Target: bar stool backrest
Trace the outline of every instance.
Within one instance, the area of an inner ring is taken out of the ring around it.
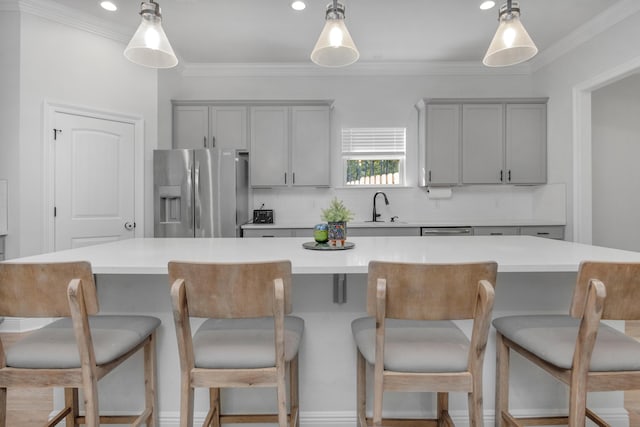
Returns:
[[[288,314],[292,312],[291,293],[291,261],[283,261],[263,263],[201,263],[172,261],[168,264],[170,284],[179,279],[184,279],[189,315],[193,317],[222,318],[241,318],[273,316],[274,292],[273,280],[282,277],[284,285],[284,313]]]
[[[582,318],[590,281],[595,279],[605,284],[606,290],[606,296],[601,319],[622,320],[640,320],[640,314],[640,267],[640,263],[620,263],[585,261],[581,263],[571,304],[570,315],[576,318]]]
[[[71,317],[67,293],[67,288],[72,280],[79,279],[82,283],[84,297],[88,315],[96,314],[99,310],[94,279],[90,263],[83,261],[79,262],[47,263],[22,264],[0,263],[0,316],[15,317]]]
[[[367,304],[367,311],[370,316],[376,316],[376,289],[378,279],[386,279],[386,318],[418,320],[461,320],[474,318],[477,303],[479,280],[486,280],[495,285],[497,272],[497,263],[491,262],[460,264],[417,264],[373,261],[369,264]]]

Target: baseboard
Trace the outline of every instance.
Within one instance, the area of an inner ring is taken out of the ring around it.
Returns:
[[[352,427],[356,425],[356,416],[354,411],[325,411],[311,412],[300,412],[300,423],[301,427]],[[594,408],[593,410],[613,427],[629,427],[629,420],[627,412],[623,409],[600,409]],[[160,414],[160,427],[179,427],[179,414],[176,412],[164,412]],[[543,413],[538,410],[521,410],[512,412],[515,417],[533,417],[543,415],[564,415],[566,412],[555,411],[550,413],[548,412]],[[451,411],[450,414],[454,422],[457,427],[469,427],[468,413],[465,411]],[[484,422],[485,426],[491,426],[495,425],[495,415],[493,410],[485,410],[484,417]],[[206,414],[203,412],[194,414],[194,425],[202,425]],[[275,424],[252,424],[253,427],[273,427]],[[406,417],[419,416],[415,414],[405,414]]]
[[[307,427],[354,427],[356,423],[355,411],[339,411],[323,412],[300,412],[300,425]],[[175,412],[161,412],[159,421],[160,427],[179,427],[179,413]],[[196,412],[194,415],[194,425],[202,425],[207,414],[203,412]],[[252,427],[274,427],[275,424],[251,424]]]

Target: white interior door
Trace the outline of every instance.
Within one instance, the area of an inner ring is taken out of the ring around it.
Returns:
[[[61,112],[56,112],[54,117],[55,185],[54,195],[55,205],[55,251],[85,246],[134,237],[135,218],[134,205],[135,192],[134,141],[135,130],[133,124],[123,122]]]

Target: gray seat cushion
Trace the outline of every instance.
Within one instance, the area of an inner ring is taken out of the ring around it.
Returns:
[[[386,370],[406,372],[462,372],[468,370],[469,341],[465,334],[451,321],[425,321],[386,319],[385,324],[385,341],[384,366]],[[375,363],[375,319],[372,317],[358,318],[352,322],[352,332],[359,351],[370,364]]]
[[[8,348],[6,352],[6,365],[14,368],[53,369],[67,369],[80,367],[79,353],[70,318],[63,318],[55,321],[31,333]],[[90,317],[89,321],[97,364],[101,365],[112,361],[123,355],[136,346],[153,332],[160,324],[160,320],[152,316],[99,315]]]
[[[216,369],[261,368],[275,366],[274,322],[272,317],[262,317],[260,318],[226,319],[208,319],[200,326],[194,335],[193,340],[195,367],[199,368]],[[304,320],[294,316],[285,316],[284,333],[285,360],[289,361],[295,357],[298,351],[304,330]]]
[[[505,337],[526,349],[540,358],[560,368],[567,369],[571,368],[580,319],[576,319],[566,315],[530,315],[526,316],[510,316],[498,318],[493,321],[494,327]],[[633,339],[601,322],[590,364],[590,371],[613,371],[640,370],[640,342]]]

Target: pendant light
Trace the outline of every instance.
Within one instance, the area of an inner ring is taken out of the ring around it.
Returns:
[[[318,65],[328,67],[340,67],[350,65],[357,61],[359,57],[359,53],[347,29],[344,21],[345,17],[345,7],[342,3],[338,3],[337,0],[333,0],[333,3],[327,6],[326,17],[326,23],[311,54],[311,60]]]
[[[161,24],[162,18],[159,4],[152,0],[148,2],[142,2],[140,14],[142,18],[140,25],[127,46],[124,52],[125,57],[131,61],[137,64],[154,68],[169,68],[177,66],[178,60],[169,42]]]
[[[530,59],[536,55],[538,51],[536,46],[520,21],[520,10],[518,2],[508,0],[506,5],[502,6],[499,13],[499,26],[487,51],[483,60],[484,65],[491,67],[498,67],[514,65]]]

